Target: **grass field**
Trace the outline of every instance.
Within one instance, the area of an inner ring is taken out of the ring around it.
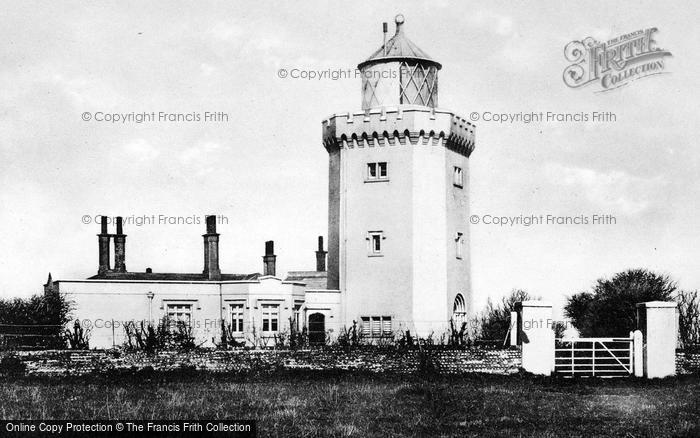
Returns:
[[[345,374],[341,375],[300,374],[249,378],[189,373],[177,375],[147,374],[137,376],[54,378],[0,378],[0,417],[6,419],[258,419],[259,436],[519,436],[700,436],[700,376],[655,381],[625,379],[609,380],[573,380],[536,378],[524,376],[494,376],[440,377],[432,379]]]

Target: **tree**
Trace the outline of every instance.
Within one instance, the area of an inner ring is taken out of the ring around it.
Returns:
[[[517,302],[538,299],[530,296],[528,292],[520,289],[513,289],[509,295],[502,298],[500,303],[494,304],[489,297],[486,309],[480,316],[480,330],[481,338],[487,340],[496,340],[501,341],[505,340],[509,330],[511,322],[510,317],[512,311],[515,311],[515,306]]]
[[[636,312],[637,303],[652,301],[673,301],[673,295],[676,290],[676,283],[667,276],[654,273],[644,269],[631,269],[616,274],[610,279],[598,279],[591,292],[581,292],[570,297],[564,311],[582,337],[597,337],[628,336],[630,331],[637,329]]]
[[[700,296],[697,291],[679,291],[676,297],[678,303],[679,317],[679,337],[683,348],[689,349],[700,345]]]
[[[64,348],[66,343],[64,337],[64,327],[70,321],[71,303],[67,301],[65,297],[55,290],[35,295],[27,299],[17,298],[10,300],[0,299],[0,324],[4,324],[3,332],[8,335],[8,347],[16,344],[41,348]]]

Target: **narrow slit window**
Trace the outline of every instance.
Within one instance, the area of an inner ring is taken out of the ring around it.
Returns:
[[[379,173],[379,177],[380,179],[384,179],[387,178],[388,175],[387,170],[387,163],[385,162],[379,162],[378,165]]]
[[[372,179],[376,179],[377,177],[377,163],[368,163],[367,166],[367,178],[371,180]]]
[[[464,242],[463,233],[458,232],[456,235],[455,239],[456,245],[456,258],[461,259],[463,258],[463,250]]]
[[[454,166],[453,181],[453,185],[460,188],[463,188],[463,171],[461,167]]]
[[[375,256],[382,255],[383,251],[383,241],[384,237],[382,231],[370,231],[367,236],[368,242],[368,256]]]

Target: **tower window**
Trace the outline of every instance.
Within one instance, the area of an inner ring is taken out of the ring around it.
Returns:
[[[456,258],[461,259],[463,258],[463,252],[464,242],[463,233],[458,232],[456,235],[455,239],[456,245]]]
[[[458,330],[461,329],[463,323],[466,322],[466,306],[464,298],[462,294],[458,293],[455,298],[453,306],[453,320],[455,325]]]
[[[367,238],[368,242],[368,256],[382,256],[383,244],[384,236],[382,231],[370,231]]]
[[[366,181],[383,181],[388,180],[388,167],[387,162],[374,162],[370,163],[367,163],[367,170]]]
[[[461,167],[454,166],[453,179],[453,185],[460,188],[463,188],[463,171]]]

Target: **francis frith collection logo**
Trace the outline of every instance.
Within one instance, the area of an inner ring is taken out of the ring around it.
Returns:
[[[665,73],[665,56],[671,56],[670,52],[659,47],[654,38],[658,29],[654,27],[636,31],[616,37],[605,42],[600,42],[590,37],[568,43],[565,48],[565,57],[571,64],[564,70],[563,79],[566,85],[572,88],[577,88],[593,84],[597,84],[600,88],[599,92],[609,91],[626,85],[635,80],[654,75]]]

